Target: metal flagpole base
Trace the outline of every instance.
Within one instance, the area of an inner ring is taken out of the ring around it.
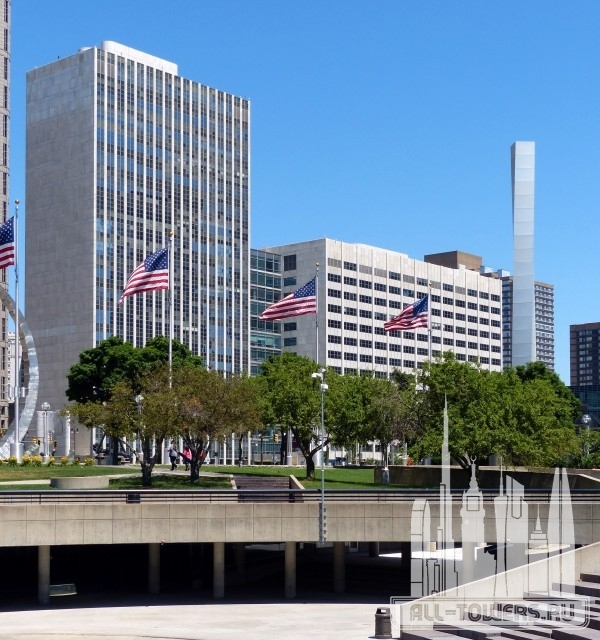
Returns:
[[[18,463],[21,464],[24,452],[24,445],[21,441],[17,443],[10,443],[10,456],[16,458]]]

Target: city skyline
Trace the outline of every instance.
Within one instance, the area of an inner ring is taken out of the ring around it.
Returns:
[[[420,261],[426,253],[457,250],[480,254],[488,267],[513,271],[510,193],[510,146],[516,139],[536,142],[536,212],[535,279],[555,285],[556,372],[569,384],[569,325],[599,320],[600,306],[593,297],[594,255],[580,241],[582,226],[593,237],[599,223],[592,214],[597,204],[595,182],[599,128],[588,105],[595,102],[598,89],[589,82],[600,47],[593,37],[600,9],[591,2],[580,3],[576,12],[535,2],[524,7],[515,2],[457,7],[381,2],[374,9],[358,2],[305,3],[301,9],[259,2],[248,5],[238,1],[226,7],[175,1],[172,12],[164,16],[158,3],[107,3],[100,10],[66,0],[52,6],[38,1],[34,12],[13,4],[11,127],[11,199],[22,198],[20,216],[27,218],[24,186],[25,72],[109,38],[179,64],[181,75],[250,99],[253,107],[252,148],[252,217],[250,247],[259,248],[326,237],[349,243],[362,243],[404,253]],[[585,306],[570,304],[575,297],[586,300]],[[506,33],[510,31],[515,47],[507,46]]]

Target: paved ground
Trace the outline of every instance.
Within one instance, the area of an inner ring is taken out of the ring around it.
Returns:
[[[274,640],[278,638],[289,640],[363,640],[374,637],[376,605],[360,603],[266,603],[258,604],[208,604],[157,606],[132,606],[108,608],[42,609],[14,612],[0,612],[0,639],[37,640],[52,638],[63,640],[140,640],[148,638],[159,639],[206,640]]]

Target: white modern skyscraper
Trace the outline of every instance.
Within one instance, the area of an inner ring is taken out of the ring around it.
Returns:
[[[514,258],[512,282],[512,366],[524,365],[536,360],[535,305],[534,280],[534,202],[535,180],[535,142],[515,142],[511,148],[512,197]]]
[[[318,310],[318,360],[321,365],[332,367],[340,373],[364,373],[372,371],[379,377],[386,377],[396,369],[410,373],[428,359],[430,338],[432,357],[451,349],[461,361],[480,362],[485,370],[502,370],[501,301],[501,281],[465,267],[453,268],[430,262],[411,259],[405,254],[365,245],[346,243],[330,239],[321,239],[268,248],[264,250],[281,256],[282,264],[283,296],[302,286],[315,275],[316,264],[319,263]],[[317,358],[317,340],[314,314],[281,321],[282,349],[313,359]],[[385,333],[384,323],[401,312],[403,308],[426,295],[431,292],[430,316],[430,335],[428,329]],[[262,311],[269,303],[253,302]]]
[[[181,77],[176,64],[113,42],[105,42],[99,47],[90,47],[27,73],[27,146],[26,295],[27,317],[38,351],[40,370],[40,400],[59,410],[65,403],[66,374],[82,351],[115,334],[140,347],[154,335],[168,335],[167,291],[136,295],[116,305],[128,276],[145,257],[167,244],[170,231],[173,235],[173,283],[174,336],[203,358],[212,369],[236,372],[248,371],[249,184],[250,106],[247,100]]]

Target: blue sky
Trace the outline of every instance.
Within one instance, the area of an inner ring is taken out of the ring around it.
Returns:
[[[484,265],[512,270],[510,147],[515,140],[536,141],[536,217],[535,278],[555,285],[556,371],[569,384],[569,324],[600,321],[597,257],[593,239],[599,237],[600,136],[598,64],[600,60],[600,2],[583,0],[576,2],[506,0],[449,2],[425,0],[229,0],[225,2],[198,0],[104,0],[98,3],[79,0],[14,0],[12,34],[11,159],[11,200],[21,198],[20,217],[25,217],[25,71],[110,39],[178,63],[180,75],[250,99],[252,106],[252,205],[251,244],[253,248],[325,237],[383,247],[421,260],[425,254],[458,249],[483,256]]]

